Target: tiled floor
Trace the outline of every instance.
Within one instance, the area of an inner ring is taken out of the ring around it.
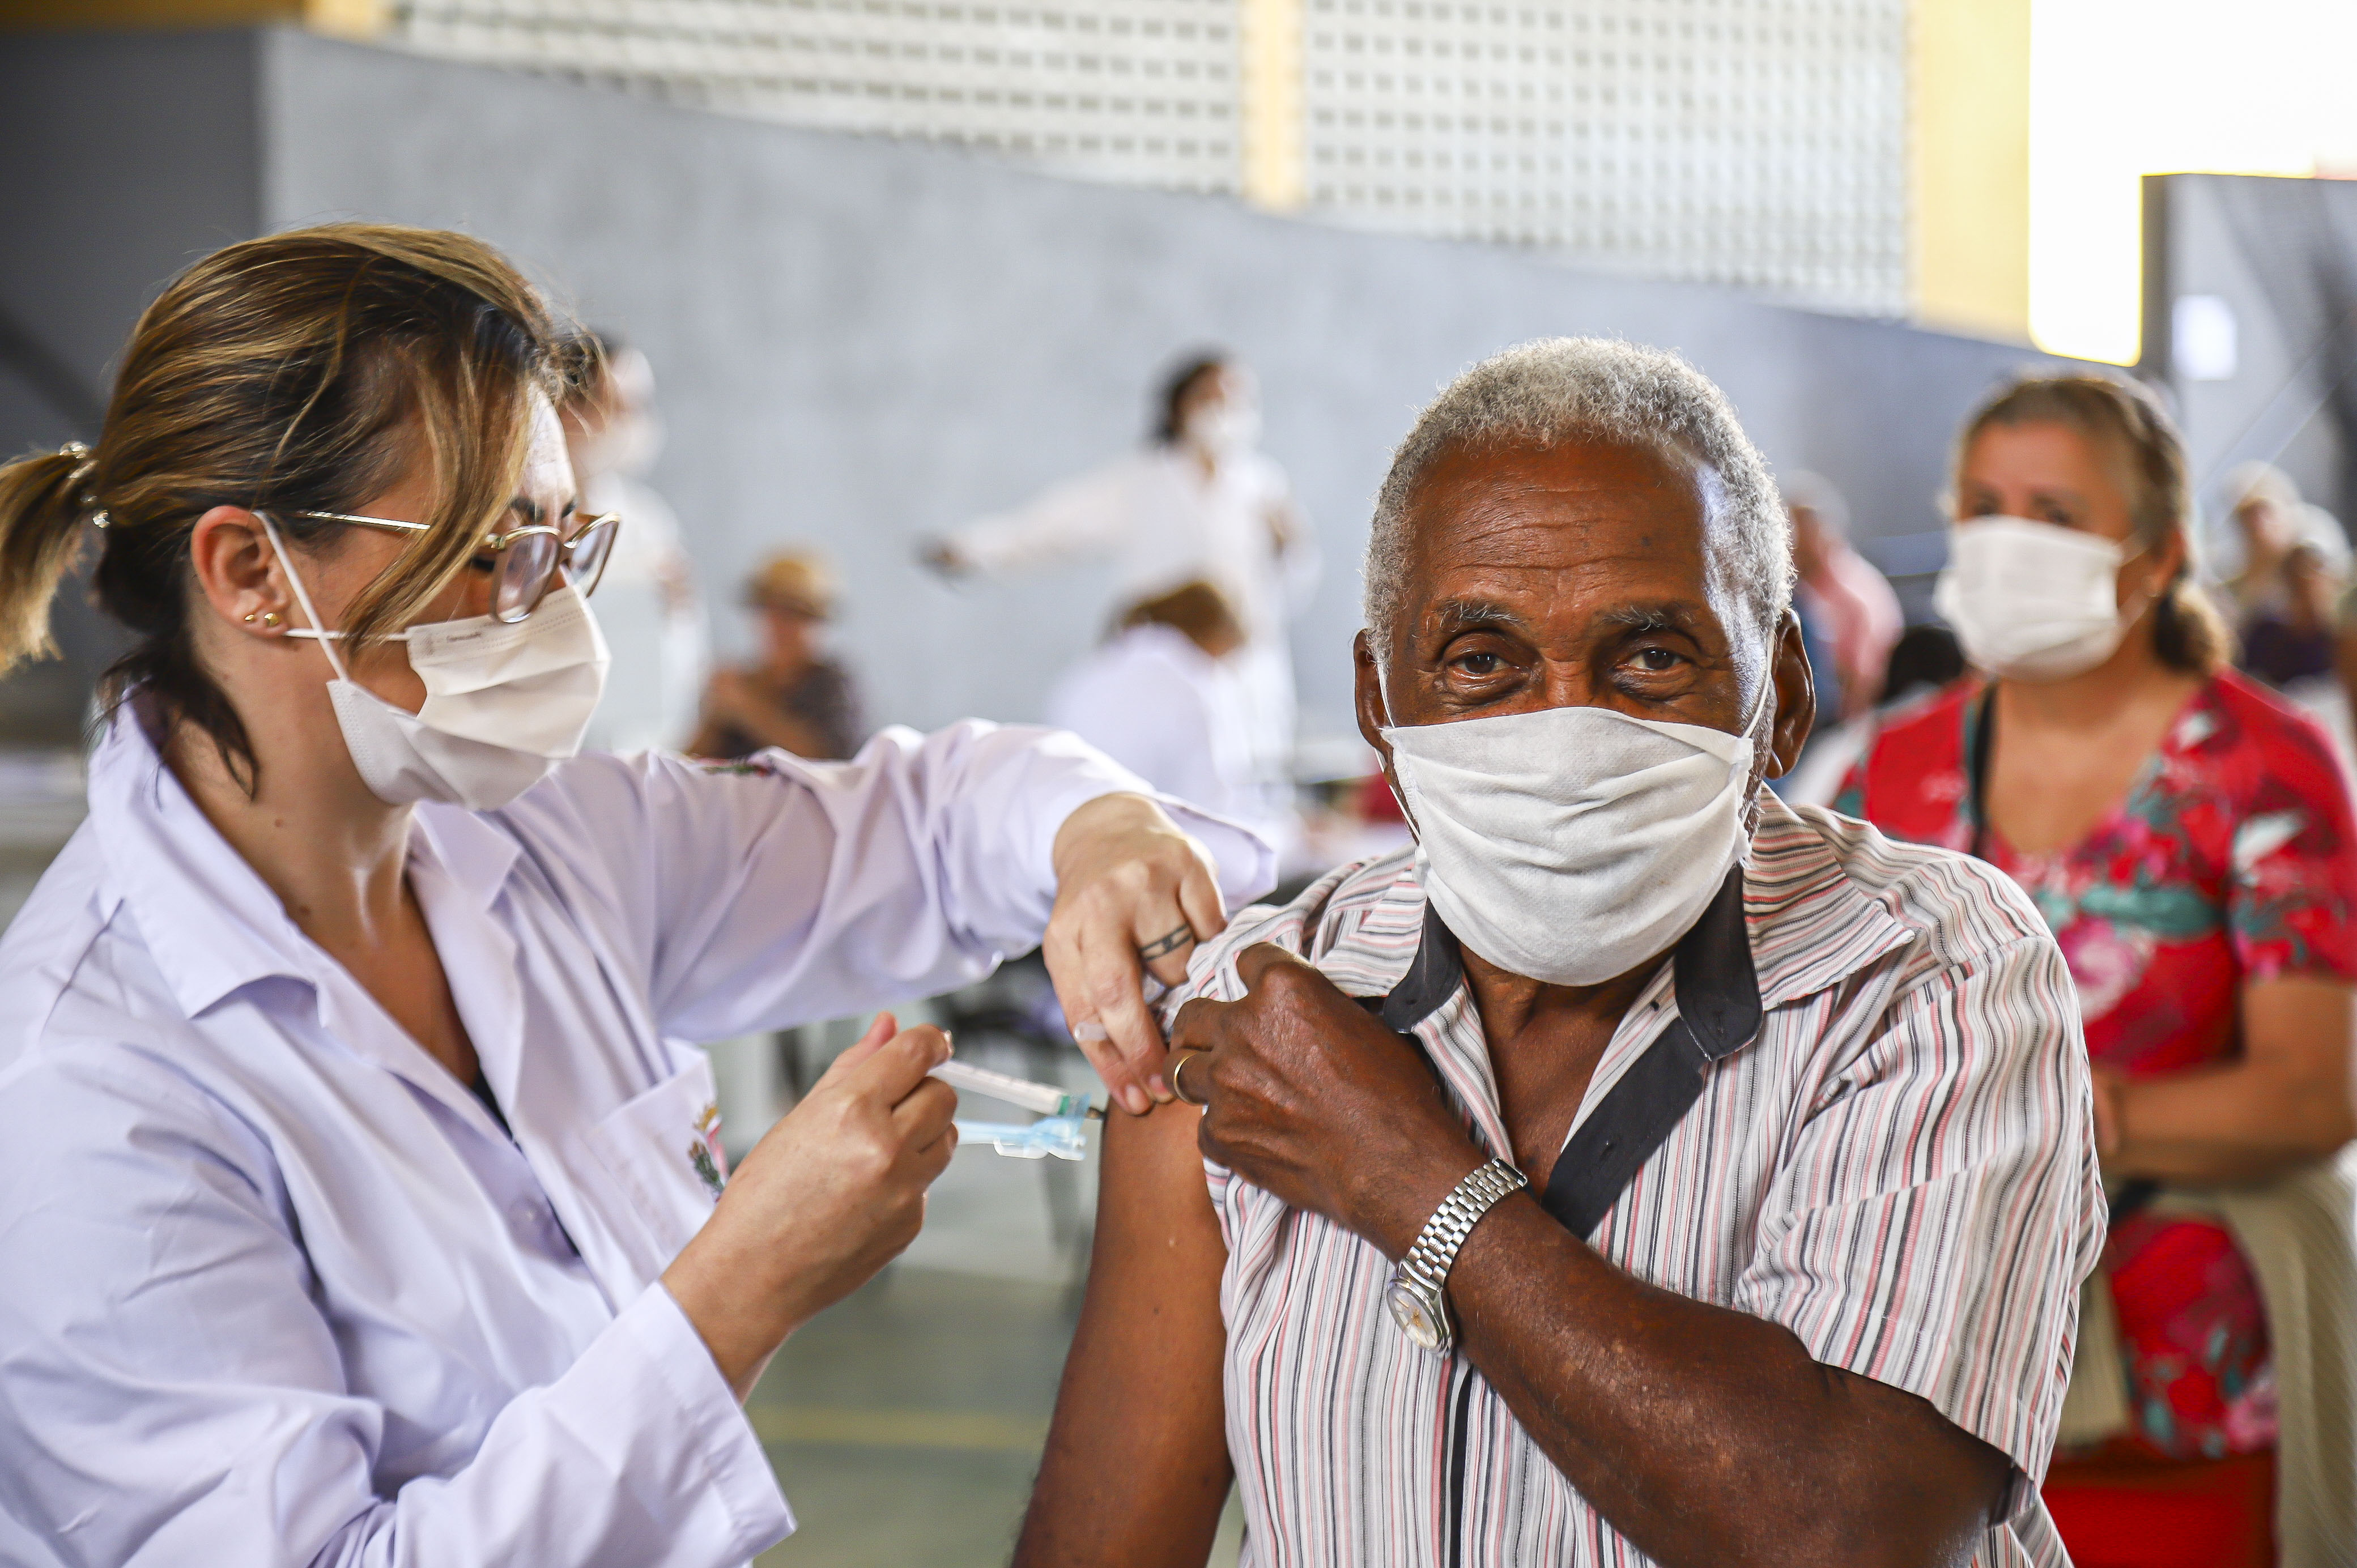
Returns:
[[[800,1531],[760,1559],[759,1568],[982,1568],[1006,1562],[1028,1495],[1071,1331],[1067,1292],[1059,1284],[901,1265],[812,1324],[787,1345],[756,1391],[748,1409],[800,1519]],[[1241,1527],[1232,1506],[1213,1563],[1235,1563]]]

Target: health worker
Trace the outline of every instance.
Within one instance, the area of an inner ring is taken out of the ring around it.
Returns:
[[[0,663],[37,650],[60,574],[94,536],[96,598],[133,636],[108,679],[87,817],[0,945],[0,1560],[14,1564],[413,1563],[708,1568],[744,1563],[793,1529],[792,1514],[739,1404],[784,1337],[904,1248],[955,1142],[941,1032],[882,1019],[730,1175],[721,1155],[710,1069],[691,1042],[848,1014],[964,983],[1044,937],[1069,1014],[1128,1104],[1155,1095],[1139,949],[1166,980],[1270,867],[1249,835],[1175,806],[1195,840],[1131,777],[1067,736],[967,722],[929,736],[888,730],[850,763],[812,767],[775,751],[710,769],[673,757],[574,755],[599,695],[608,652],[586,603],[620,523],[579,508],[554,404],[565,357],[543,301],[496,252],[453,233],[346,224],[232,245],[172,282],[136,328],[98,442],[0,468]]]

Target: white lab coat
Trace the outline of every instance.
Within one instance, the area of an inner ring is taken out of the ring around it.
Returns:
[[[1244,824],[1278,847],[1281,865],[1300,827],[1290,800],[1256,768],[1251,730],[1251,712],[1242,676],[1232,660],[1214,659],[1175,628],[1151,623],[1120,632],[1064,674],[1049,695],[1049,723],[1073,732],[1165,793]]]
[[[1190,449],[1162,446],[1131,453],[1051,489],[1017,510],[980,520],[949,536],[958,552],[985,574],[1004,575],[1079,558],[1110,558],[1116,568],[1115,605],[1122,607],[1199,578],[1213,583],[1232,600],[1247,639],[1235,662],[1249,703],[1258,764],[1265,776],[1288,779],[1295,718],[1295,694],[1286,629],[1292,612],[1307,600],[1319,571],[1315,542],[1304,527],[1281,554],[1269,524],[1272,512],[1290,504],[1290,488],[1281,467],[1261,453],[1242,453],[1208,477]]]
[[[777,753],[713,770],[665,757],[581,757],[501,812],[419,807],[408,870],[463,1017],[513,1138],[293,923],[259,877],[211,829],[126,714],[92,759],[90,815],[0,943],[0,1561],[14,1564],[274,1564],[702,1568],[740,1563],[792,1529],[792,1517],[749,1425],[659,1274],[711,1209],[712,1076],[693,1041],[844,1014],[959,984],[1039,939],[1051,904],[1051,836],[1074,805],[1136,782],[1066,735],[966,723],[927,737],[890,729],[849,764],[806,764]],[[1194,816],[1233,898],[1269,879],[1268,854],[1241,832]]]
[[[618,472],[588,478],[582,499],[584,511],[619,511],[624,522],[597,588],[597,617],[611,655],[604,693],[587,734],[585,749],[622,752],[685,746],[694,734],[711,662],[708,623],[700,596],[679,596],[678,585],[694,583],[678,520],[663,498],[641,481]]]

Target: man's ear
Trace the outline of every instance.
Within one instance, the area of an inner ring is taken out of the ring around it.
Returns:
[[[1383,686],[1382,671],[1369,630],[1361,629],[1353,641],[1354,704],[1361,735],[1378,755],[1381,770],[1405,813],[1405,800],[1394,767],[1393,748],[1381,732],[1392,723]]]
[[[1354,638],[1352,650],[1354,682],[1354,708],[1360,734],[1380,757],[1386,773],[1390,769],[1391,747],[1381,732],[1391,724],[1383,687],[1382,672],[1369,630],[1361,629]]]
[[[1770,755],[1763,777],[1780,779],[1791,771],[1813,727],[1817,706],[1813,676],[1797,613],[1788,608],[1782,618],[1771,657],[1770,674],[1774,683],[1775,716],[1767,740]]]

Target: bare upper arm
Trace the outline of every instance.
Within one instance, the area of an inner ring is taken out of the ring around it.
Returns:
[[[1225,1339],[1218,1296],[1225,1253],[1195,1141],[1200,1113],[1187,1105],[1170,1103],[1140,1119],[1116,1113],[1105,1127],[1096,1230],[1086,1295],[1033,1498],[1014,1561],[1021,1568],[1119,1563],[1145,1568],[1202,1568],[1232,1476],[1225,1443],[1222,1373]]]
[[[2297,1124],[2294,1135],[2315,1155],[2329,1154],[2357,1134],[2357,1108],[2352,1101],[2352,1037],[2357,1037],[2357,992],[2347,982],[2329,976],[2301,974],[2255,982],[2243,988],[2241,1004],[2244,1055],[2248,1063],[2280,1078],[2287,1091],[2287,1107]]]

